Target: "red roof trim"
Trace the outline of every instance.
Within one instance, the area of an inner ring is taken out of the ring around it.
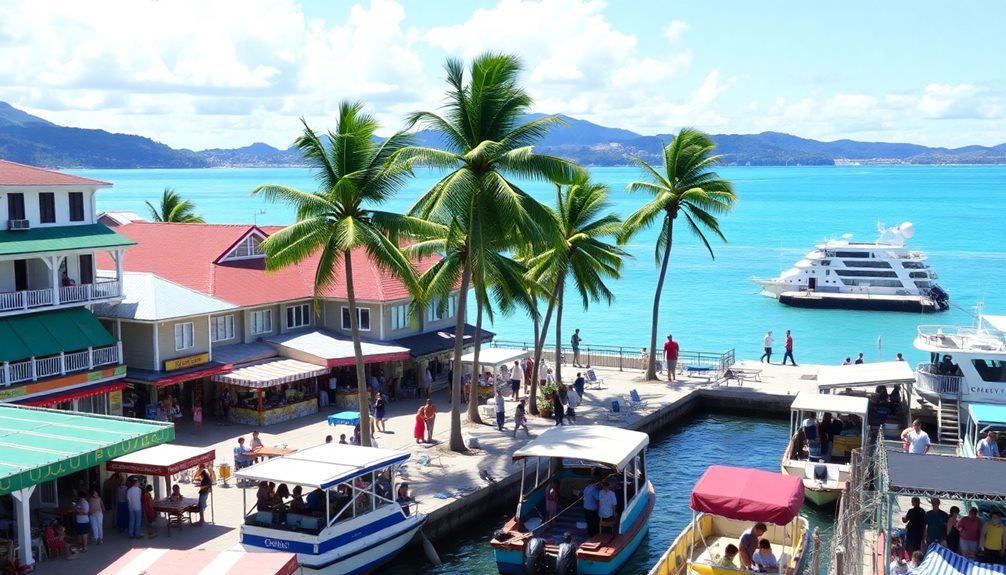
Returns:
[[[40,398],[28,400],[20,403],[22,405],[37,407],[46,407],[73,400],[116,391],[126,388],[128,385],[123,381],[115,381],[117,382],[108,383],[101,385],[79,388],[67,392],[54,394]]]
[[[250,235],[257,232],[264,239],[269,237],[269,234],[268,234],[256,225],[252,225],[235,241],[230,245],[219,255],[213,261],[214,264],[220,264],[233,249]]]
[[[364,355],[364,364],[388,362],[389,361],[405,361],[411,359],[410,353],[408,351],[404,352],[399,352],[380,354]],[[338,367],[355,365],[355,357],[342,358],[331,359],[326,362],[327,367]]]
[[[58,186],[69,185],[103,187],[112,187],[111,183],[65,173],[0,159],[0,186]]]

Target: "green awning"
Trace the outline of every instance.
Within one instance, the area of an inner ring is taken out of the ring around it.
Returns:
[[[174,425],[166,422],[154,422],[73,412],[0,404],[0,481],[0,495],[56,479],[136,451],[174,440]]]
[[[43,227],[17,231],[0,231],[0,256],[11,256],[35,253],[74,250],[102,249],[135,245],[133,241],[115,232],[102,224],[89,224],[87,225],[73,225],[53,227]]]
[[[115,345],[116,340],[87,309],[82,307],[0,318],[0,362],[13,362],[28,359],[32,357],[38,358],[85,350],[89,347],[97,348]]]

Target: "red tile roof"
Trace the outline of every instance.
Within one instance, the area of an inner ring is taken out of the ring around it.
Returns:
[[[251,230],[259,229],[268,235],[283,228],[243,225],[134,222],[116,228],[117,232],[137,243],[125,252],[124,265],[126,271],[149,272],[195,290],[240,306],[252,306],[312,297],[314,276],[319,256],[314,255],[297,265],[270,272],[265,271],[264,258],[213,263]],[[401,282],[371,263],[366,251],[359,249],[353,251],[354,285],[358,301],[394,301],[410,298],[409,293]],[[327,297],[346,298],[346,287],[341,268],[337,271],[335,284],[324,292]],[[99,269],[115,269],[114,263],[107,254],[100,254],[98,260]],[[439,258],[426,258],[417,264],[419,274],[429,269]]]
[[[110,183],[45,169],[30,166],[0,159],[0,185],[13,186],[48,186],[73,185],[106,187],[112,185]]]

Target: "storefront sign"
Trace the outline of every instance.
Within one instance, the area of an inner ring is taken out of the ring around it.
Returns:
[[[173,371],[197,366],[209,363],[209,352],[200,354],[164,361],[164,371]]]
[[[122,416],[122,390],[116,390],[108,394],[109,400],[109,415]]]

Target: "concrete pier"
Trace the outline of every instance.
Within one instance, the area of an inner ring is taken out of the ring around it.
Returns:
[[[513,438],[513,402],[507,401],[507,432],[497,431],[494,420],[483,425],[465,424],[463,435],[475,438],[479,446],[466,454],[453,453],[446,448],[450,427],[450,405],[446,390],[433,395],[438,410],[433,445],[417,445],[413,436],[414,415],[422,403],[418,398],[389,403],[387,433],[375,433],[380,447],[409,450],[413,453],[405,478],[422,511],[430,516],[424,531],[435,542],[494,511],[508,510],[513,504],[520,473],[509,455],[527,440],[523,430]],[[816,390],[817,365],[784,366],[760,364],[756,361],[741,361],[736,367],[761,370],[758,381],[748,378],[740,386],[737,381],[679,375],[677,383],[668,383],[663,373],[659,382],[644,382],[641,371],[596,368],[597,375],[604,380],[605,389],[588,389],[577,411],[577,425],[617,425],[652,433],[694,411],[724,411],[785,416],[794,395],[801,390]],[[256,490],[237,488],[232,480],[229,487],[218,484],[214,490],[215,524],[171,530],[170,538],[160,519],[155,538],[132,541],[119,534],[114,525],[114,511],[106,511],[106,542],[71,561],[51,559],[38,565],[36,572],[44,575],[68,572],[98,573],[132,547],[222,550],[237,547],[239,528],[243,521],[243,491],[253,503]],[[322,413],[260,430],[264,444],[301,448],[322,443],[327,435],[353,434],[349,426],[328,427],[326,418],[333,408]],[[189,420],[178,425],[176,444],[215,447],[218,462],[233,463],[232,450],[239,436],[250,438],[252,427],[218,423],[209,419],[197,430]],[[646,405],[627,412],[622,421],[609,420],[608,414],[612,400],[627,398],[634,388]],[[551,419],[529,416],[529,426],[534,436],[555,424]],[[564,365],[564,379],[571,382],[579,369]],[[198,489],[183,482],[182,494],[194,498]],[[483,470],[497,480],[492,485],[479,476]],[[427,455],[430,463],[421,466],[418,461],[420,455]]]

